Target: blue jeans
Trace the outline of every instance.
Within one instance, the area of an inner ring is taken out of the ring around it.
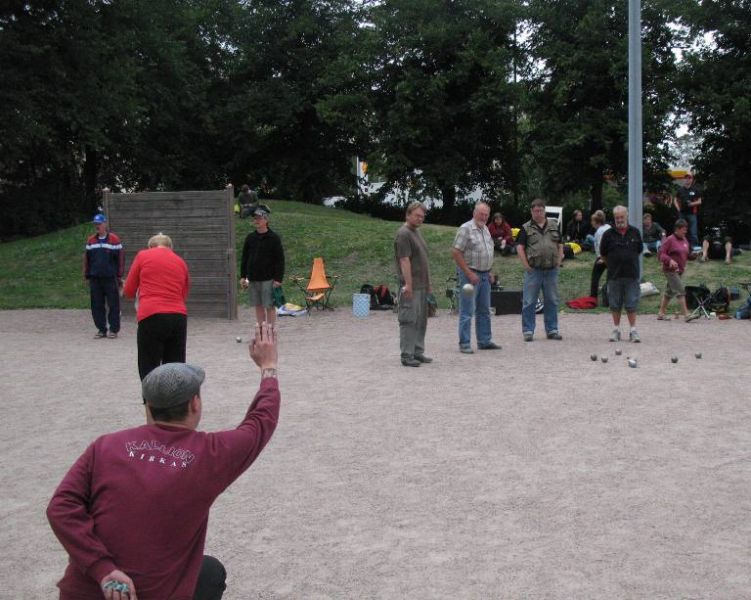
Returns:
[[[535,268],[532,272],[524,272],[522,314],[522,333],[534,333],[536,321],[536,305],[540,290],[542,287],[544,302],[544,322],[546,333],[558,332],[558,305],[559,301],[558,290],[558,268],[544,270]]]
[[[471,323],[473,315],[475,316],[476,335],[478,346],[489,344],[492,340],[490,312],[490,282],[489,273],[476,273],[480,278],[473,295],[465,296],[461,291],[463,286],[469,282],[462,270],[457,270],[458,286],[460,291],[459,342],[460,347],[471,347]]]
[[[698,228],[697,215],[692,213],[689,214],[681,215],[687,222],[689,227],[689,239],[691,247],[690,251],[693,252],[693,247],[701,245],[698,236]]]

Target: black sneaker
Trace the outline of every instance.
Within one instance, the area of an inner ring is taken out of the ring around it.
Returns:
[[[414,358],[408,357],[406,358],[402,358],[401,361],[402,365],[408,367],[419,367],[421,364],[421,362]]]
[[[553,331],[548,333],[547,334],[547,339],[551,340],[555,340],[559,341],[563,339],[561,334],[557,331]]]
[[[107,336],[107,332],[105,331],[98,331],[93,338],[98,339],[106,338]]]
[[[425,355],[415,355],[414,359],[420,362],[421,363],[428,364],[433,362],[433,358],[429,357]]]

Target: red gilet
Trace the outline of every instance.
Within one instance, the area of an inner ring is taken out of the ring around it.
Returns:
[[[133,298],[138,293],[137,322],[155,314],[171,313],[188,314],[185,303],[190,289],[190,280],[187,265],[172,249],[164,247],[154,247],[139,252],[130,268],[123,292],[126,297]]]

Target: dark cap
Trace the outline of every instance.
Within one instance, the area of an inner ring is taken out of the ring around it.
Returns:
[[[150,372],[144,379],[142,383],[142,395],[145,402],[155,408],[169,408],[183,404],[189,401],[200,392],[200,387],[205,378],[205,371],[198,367],[183,363],[165,363]]]
[[[270,209],[267,205],[263,204],[258,204],[253,213],[254,218],[256,216],[267,218],[270,213]]]

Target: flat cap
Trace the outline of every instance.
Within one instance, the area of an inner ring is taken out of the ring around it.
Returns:
[[[199,367],[183,363],[165,363],[150,372],[144,379],[142,383],[142,395],[145,402],[155,408],[169,408],[183,404],[189,401],[200,392],[200,387],[205,378],[205,371]]]

